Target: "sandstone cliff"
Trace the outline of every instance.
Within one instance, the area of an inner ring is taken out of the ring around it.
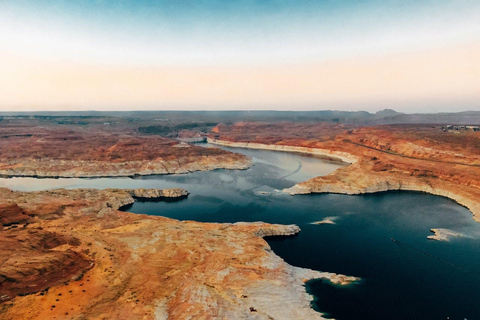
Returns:
[[[221,169],[246,169],[251,165],[251,161],[248,157],[216,148],[207,148],[181,143],[177,141],[157,136],[142,136],[120,132],[81,130],[74,126],[69,132],[58,128],[2,126],[0,130],[1,137],[0,142],[0,176],[9,177],[15,176],[38,177],[129,177],[140,175],[167,174],[174,174]]]
[[[159,200],[168,199],[175,199],[184,198],[188,196],[188,192],[184,189],[179,188],[163,189],[140,189],[125,189],[133,197],[137,199],[155,199]]]

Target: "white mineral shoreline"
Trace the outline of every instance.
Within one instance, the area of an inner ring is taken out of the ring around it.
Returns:
[[[90,161],[50,161],[49,166],[44,168],[33,169],[20,167],[18,168],[0,169],[0,178],[26,177],[33,178],[108,178],[145,176],[156,175],[185,174],[200,171],[211,171],[220,169],[231,170],[243,170],[248,169],[251,165],[251,159],[246,159],[232,163],[214,163],[198,164],[194,162],[183,166],[173,165],[163,161],[130,161],[119,163],[114,163]],[[66,169],[62,169],[59,164],[71,163],[72,168]]]
[[[472,214],[474,220],[480,223],[480,203],[475,200],[442,188],[437,188],[423,182],[413,183],[397,181],[384,180],[386,181],[374,181],[370,186],[336,185],[323,184],[312,188],[298,184],[290,188],[284,189],[282,191],[291,195],[318,193],[327,193],[353,195],[368,194],[392,191],[404,191],[419,192],[447,198],[468,209]]]
[[[218,145],[230,147],[252,149],[256,149],[276,151],[290,152],[299,153],[303,153],[322,156],[334,159],[340,160],[345,163],[352,164],[358,161],[357,157],[348,153],[339,151],[334,151],[326,149],[283,145],[277,145],[257,143],[243,142],[233,142],[222,140],[208,138],[207,141],[208,143]]]
[[[471,199],[461,194],[452,192],[455,188],[447,190],[443,188],[438,188],[421,181],[411,182],[413,181],[392,180],[387,178],[384,180],[378,180],[375,176],[371,184],[367,185],[356,186],[353,184],[346,185],[322,184],[312,188],[301,184],[297,184],[291,188],[287,188],[282,191],[291,195],[318,193],[331,193],[353,195],[393,191],[407,191],[422,192],[451,199],[471,212],[475,221],[480,222],[480,203],[475,199]],[[326,149],[301,147],[282,145],[278,145],[243,142],[233,142],[209,138],[208,143],[231,147],[277,151],[304,153],[324,156],[337,159],[350,164],[355,164],[359,159],[355,156],[346,152],[334,151]],[[333,175],[339,171],[336,170],[328,176]]]

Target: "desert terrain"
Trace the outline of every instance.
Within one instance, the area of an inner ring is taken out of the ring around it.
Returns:
[[[199,318],[204,319],[276,319],[281,317],[312,319],[322,319],[321,315],[309,308],[309,298],[303,286],[304,281],[314,278],[323,278],[339,284],[348,284],[356,278],[292,267],[272,252],[262,236],[292,235],[300,231],[296,225],[274,225],[263,223],[246,223],[226,224],[183,222],[166,218],[133,214],[117,210],[133,202],[135,198],[182,198],[188,193],[181,189],[157,190],[125,190],[109,189],[101,191],[92,189],[16,192],[0,188],[1,247],[0,252],[0,319],[167,319]]]
[[[263,236],[292,236],[301,230],[295,225],[275,225],[263,223],[243,223],[227,224],[183,222],[166,218],[134,214],[118,210],[138,199],[152,199],[157,201],[186,198],[188,191],[181,189],[107,189],[103,190],[87,189],[23,192],[0,188],[0,238],[2,242],[0,253],[0,319],[167,319],[183,319],[187,318],[216,319],[243,318],[247,319],[298,318],[322,319],[322,315],[310,308],[311,297],[305,292],[304,281],[320,277],[341,285],[357,280],[357,278],[293,267],[272,252]],[[215,148],[205,148],[180,142],[164,135],[147,134],[138,128],[146,123],[119,119],[118,123],[106,118],[73,118],[5,119],[0,123],[0,170],[4,177],[22,176],[45,177],[93,177],[180,173],[218,169],[246,169],[252,161],[245,156]],[[177,134],[174,130],[166,135]]]
[[[180,173],[218,169],[246,169],[250,164],[249,159],[239,154],[231,153],[215,148],[204,148],[180,142],[176,140],[156,135],[142,135],[138,128],[123,119],[95,118],[89,122],[77,119],[74,120],[55,119],[24,119],[4,120],[0,122],[0,175],[5,177],[20,176],[43,177],[106,177]]]
[[[338,170],[327,176],[319,177],[300,183],[285,191],[292,194],[323,193],[361,194],[394,190],[419,191],[447,197],[470,209],[476,221],[480,221],[480,145],[480,132],[465,127],[446,131],[445,125],[414,124],[394,125],[386,125],[367,127],[343,124],[323,123],[275,123],[243,122],[232,125],[219,125],[211,131],[209,142],[230,146],[286,151],[302,152],[340,159],[351,164]]]
[[[108,189],[102,190],[88,189],[23,192],[0,188],[0,262],[0,319],[323,319],[322,314],[310,308],[311,297],[305,292],[304,282],[315,278],[326,279],[343,286],[359,279],[354,277],[293,267],[276,255],[263,238],[267,236],[291,236],[301,231],[296,225],[279,225],[263,223],[202,223],[129,213],[118,210],[138,199],[182,199],[188,195],[188,190],[178,189]],[[0,172],[3,176],[64,177],[99,177],[178,173],[219,169],[246,169],[252,161],[243,155],[214,148],[204,148],[172,139],[176,137],[208,136],[210,142],[229,146],[311,153],[321,157],[335,158],[350,163],[329,175],[308,180],[283,191],[293,194],[320,193],[324,192],[354,194],[398,190],[420,191],[448,197],[469,208],[476,220],[480,222],[480,205],[477,200],[480,195],[480,132],[469,130],[444,130],[443,126],[421,124],[365,126],[335,122],[239,122],[232,124],[185,126],[177,123],[167,128],[153,125],[146,120],[122,118],[3,119],[0,123]]]

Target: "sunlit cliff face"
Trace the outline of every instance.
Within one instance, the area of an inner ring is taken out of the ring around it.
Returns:
[[[67,1],[5,1],[0,7],[0,110],[137,109],[360,109],[374,110],[390,106],[404,111],[456,111],[480,108],[480,3],[473,1],[400,2],[372,1],[367,3],[316,1],[225,2],[224,1],[181,2],[85,1],[79,3]]]

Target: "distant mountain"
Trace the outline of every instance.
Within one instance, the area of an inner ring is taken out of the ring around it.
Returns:
[[[389,116],[382,117],[377,119],[371,120],[366,121],[366,124],[412,124],[428,123],[435,124],[459,124],[466,125],[470,124],[475,125],[480,125],[480,111],[465,111],[467,112],[449,113],[419,114],[400,114]]]
[[[225,123],[232,123],[242,121],[257,121],[274,122],[281,121],[304,122],[322,121],[338,123],[346,123],[363,125],[431,123],[434,124],[480,124],[480,111],[472,111],[453,113],[417,114],[409,114],[401,113],[391,109],[385,109],[375,113],[371,113],[364,111],[346,111],[330,110],[308,111],[270,111],[266,110],[252,111],[109,111],[87,111],[65,112],[58,111],[54,112],[0,112],[0,117],[17,116],[54,117],[116,117],[132,119],[168,121],[175,122],[183,122],[187,119],[192,122]]]
[[[374,116],[376,118],[381,118],[392,117],[404,114],[402,113],[400,113],[392,109],[384,109],[375,113]]]

